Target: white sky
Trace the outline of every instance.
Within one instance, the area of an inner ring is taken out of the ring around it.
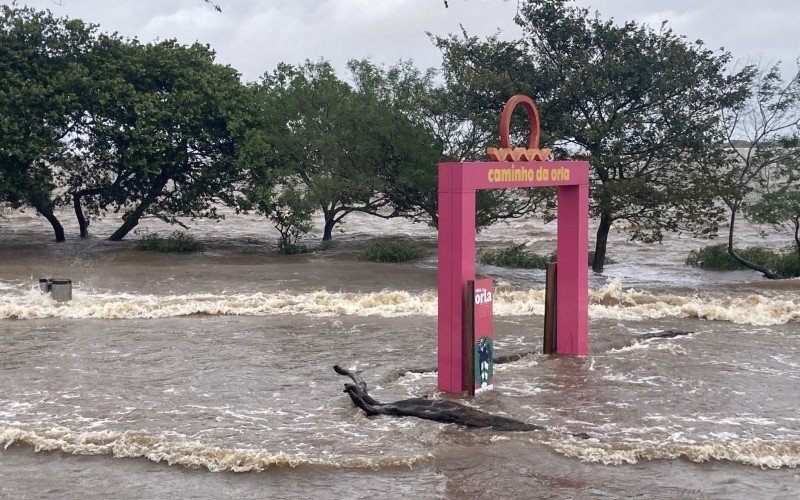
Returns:
[[[137,37],[142,41],[175,38],[184,43],[200,42],[209,44],[218,52],[218,60],[239,69],[245,80],[254,80],[280,62],[299,63],[308,58],[325,57],[340,69],[348,59],[367,57],[378,63],[391,64],[401,59],[413,59],[418,66],[438,66],[442,58],[425,33],[442,35],[459,31],[461,24],[471,34],[485,36],[499,31],[502,37],[515,38],[521,33],[513,22],[517,0],[449,0],[449,9],[439,0],[214,0],[224,10],[220,14],[202,0],[19,0],[18,4],[51,9],[55,14],[80,18],[100,25],[102,30]],[[674,30],[692,40],[703,39],[709,48],[726,47],[736,59],[759,58],[766,61],[785,60],[785,74],[795,67],[794,61],[800,56],[800,0],[762,0],[758,2],[739,0],[579,0],[575,3],[621,21],[632,19],[656,25],[667,19]]]

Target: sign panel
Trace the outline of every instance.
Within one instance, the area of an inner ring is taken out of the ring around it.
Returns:
[[[470,394],[478,394],[493,389],[493,281],[489,278],[469,281],[467,288],[469,292],[467,299],[470,303],[467,309],[469,315],[466,339],[467,359],[468,366],[465,371],[470,374],[469,381],[467,385]]]

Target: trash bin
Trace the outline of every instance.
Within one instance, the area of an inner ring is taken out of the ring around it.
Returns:
[[[47,293],[51,291],[51,286],[50,288],[51,280],[48,278],[40,278],[39,281],[39,288],[42,293]]]
[[[49,281],[53,299],[59,302],[65,302],[71,300],[72,296],[72,283],[70,279],[54,279]]]

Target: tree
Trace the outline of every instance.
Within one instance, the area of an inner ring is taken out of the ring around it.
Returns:
[[[709,177],[714,179],[720,197],[730,212],[728,235],[728,253],[742,265],[761,272],[766,278],[775,279],[775,274],[764,266],[746,260],[735,251],[734,247],[736,219],[741,210],[747,207],[747,201],[757,190],[766,194],[751,212],[757,220],[775,224],[780,219],[792,219],[793,201],[796,197],[797,167],[800,160],[800,70],[788,82],[784,82],[780,70],[778,64],[751,72],[751,82],[747,97],[736,106],[722,110],[722,126],[725,132],[724,140],[717,144],[716,161],[708,163],[710,170]],[[776,182],[784,186],[771,192]]]
[[[304,187],[303,197],[314,202],[324,217],[323,242],[332,239],[332,231],[349,213],[360,212],[386,218],[398,216],[401,211],[392,208],[386,180],[390,176],[420,162],[420,154],[426,154],[432,141],[403,116],[368,93],[359,91],[337,77],[329,62],[307,62],[299,67],[282,64],[271,74],[265,75],[259,87],[262,97],[262,109],[270,109],[284,127],[266,132],[268,149],[274,158],[273,165],[281,165],[279,177],[300,179]]]
[[[747,217],[756,222],[771,224],[777,228],[790,228],[793,234],[798,256],[800,258],[800,190],[796,185],[792,188],[786,185],[773,191],[766,193],[755,203],[746,208]]]
[[[263,207],[262,211],[266,213],[279,233],[278,250],[283,254],[303,253],[307,248],[298,244],[299,239],[310,232],[314,228],[311,220],[315,205],[309,198],[300,183],[295,179],[285,179],[279,192],[272,198],[273,202],[267,207]]]
[[[485,120],[485,115],[472,112],[459,92],[455,91],[452,80],[437,85],[435,70],[420,71],[409,60],[386,68],[374,64],[368,60],[351,60],[348,65],[357,91],[373,97],[396,114],[400,114],[405,120],[395,119],[395,136],[387,147],[393,147],[397,144],[410,143],[417,156],[415,160],[391,164],[397,168],[383,169],[381,174],[385,181],[385,193],[396,212],[413,220],[430,222],[435,227],[438,223],[438,162],[476,161],[484,157],[486,148],[496,140],[488,127],[479,125]],[[476,227],[481,228],[503,219],[520,217],[535,212],[548,197],[548,193],[542,190],[482,190],[477,193],[476,206]]]
[[[728,78],[722,73],[730,56],[704,49],[701,42],[689,43],[664,25],[657,30],[631,22],[617,23],[590,14],[588,10],[568,5],[567,0],[529,0],[521,5],[517,21],[525,33],[520,41],[503,43],[491,38],[482,43],[467,36],[436,39],[446,58],[446,67],[454,69],[463,87],[478,95],[471,99],[476,109],[486,108],[493,99],[495,110],[513,93],[527,92],[539,105],[543,128],[559,156],[591,160],[591,213],[599,219],[592,270],[603,271],[609,231],[615,222],[624,221],[632,239],[660,242],[665,231],[686,230],[698,235],[714,233],[720,213],[706,189],[699,164],[716,130],[719,109],[734,104],[742,95],[742,75]],[[488,93],[482,79],[489,73],[502,84],[500,92]]]
[[[55,192],[59,179],[65,172],[70,140],[79,132],[84,120],[82,97],[90,84],[83,59],[94,43],[94,27],[77,20],[54,18],[51,13],[0,5],[0,120],[0,200],[15,208],[30,206],[49,221],[53,228],[56,241],[65,241],[63,227],[54,212],[60,201]]]
[[[167,222],[181,224],[179,217],[219,217],[213,205],[215,201],[231,202],[239,175],[236,158],[238,139],[243,135],[247,122],[242,85],[235,69],[214,63],[214,52],[207,46],[196,44],[186,46],[170,41],[143,45],[134,40],[124,41],[107,36],[102,50],[93,61],[95,73],[100,75],[91,110],[91,127],[81,145],[84,170],[76,169],[70,179],[78,218],[81,199],[86,197],[97,214],[111,206],[115,212],[123,212],[123,223],[108,239],[121,240],[146,216],[156,217]]]

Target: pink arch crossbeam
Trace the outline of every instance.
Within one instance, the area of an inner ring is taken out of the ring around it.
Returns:
[[[438,321],[438,385],[441,390],[449,392],[465,392],[463,339],[467,280],[475,279],[475,196],[478,189],[557,187],[558,192],[557,251],[558,269],[557,278],[557,352],[561,354],[588,355],[588,195],[589,163],[584,161],[536,161],[532,162],[480,162],[439,164]]]

